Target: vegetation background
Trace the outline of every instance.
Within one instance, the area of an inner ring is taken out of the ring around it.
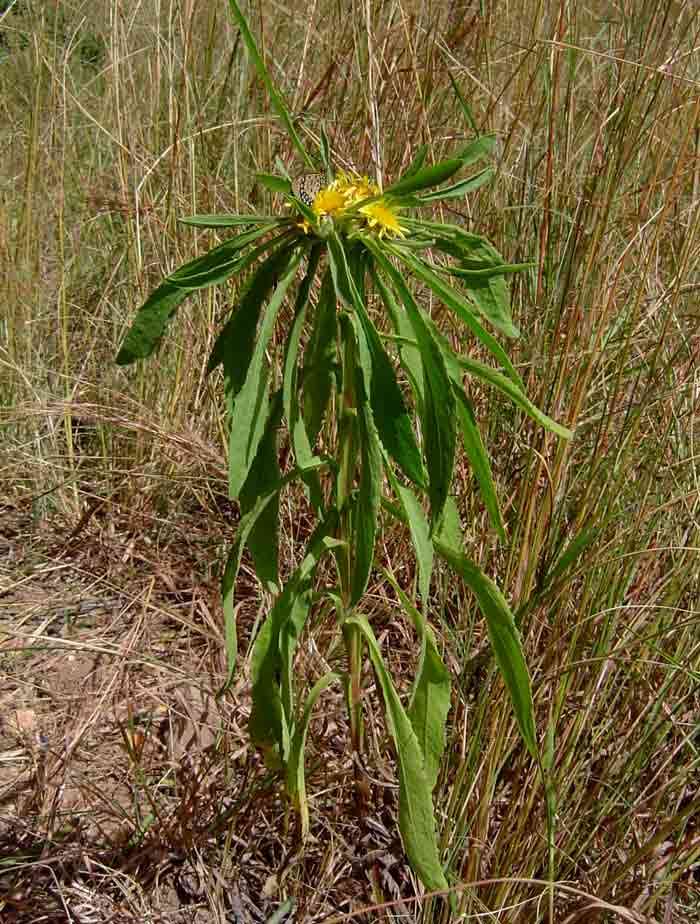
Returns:
[[[280,157],[293,174],[301,171],[249,64],[225,2],[5,1],[0,6],[0,484],[0,909],[3,921],[261,921],[292,897],[297,921],[319,921],[375,904],[363,920],[448,921],[449,907],[439,900],[412,901],[416,889],[396,838],[392,766],[381,724],[370,723],[374,777],[367,817],[354,816],[342,704],[332,699],[312,726],[308,780],[314,837],[302,852],[277,787],[245,745],[246,670],[225,702],[213,699],[224,672],[218,572],[238,514],[226,498],[225,426],[217,383],[204,375],[216,321],[235,304],[235,290],[206,291],[182,310],[159,357],[138,368],[117,369],[113,357],[137,307],[166,273],[214,244],[215,235],[177,224],[192,213],[280,208],[253,179]],[[436,794],[444,861],[459,892],[460,919],[495,921],[698,921],[700,702],[698,426],[700,126],[700,16],[692,1],[497,2],[262,0],[246,8],[272,74],[308,133],[325,122],[339,162],[393,179],[425,140],[438,158],[479,130],[498,135],[497,176],[492,184],[450,210],[450,217],[488,235],[511,261],[535,260],[533,271],[512,279],[514,318],[523,335],[511,350],[535,403],[577,433],[570,446],[544,434],[493,393],[473,388],[504,504],[510,542],[495,541],[466,462],[455,482],[469,553],[504,587],[524,633],[547,769],[546,786],[520,744],[503,687],[491,662],[479,613],[466,591],[437,575],[430,614],[456,679],[448,755]],[[368,611],[399,679],[415,656],[390,592],[377,579]],[[283,558],[289,569],[311,524],[300,496],[287,496]],[[410,590],[414,567],[404,535],[390,532],[380,554]],[[266,602],[251,576],[239,616],[245,642]],[[327,657],[320,619],[298,667],[312,678]],[[474,119],[470,126],[452,90],[450,75],[460,84]],[[545,879],[556,883],[551,911]]]

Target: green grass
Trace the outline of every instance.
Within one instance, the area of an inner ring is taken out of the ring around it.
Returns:
[[[466,462],[457,473],[458,500],[469,553],[504,589],[520,622],[532,675],[540,739],[550,734],[548,793],[518,738],[502,682],[489,658],[471,661],[485,643],[485,629],[471,596],[444,575],[434,580],[432,616],[456,679],[448,752],[436,796],[444,858],[455,884],[493,880],[459,892],[460,911],[490,921],[623,921],[585,895],[655,920],[696,921],[699,897],[690,870],[698,861],[699,710],[697,400],[700,145],[698,133],[698,18],[691,2],[572,5],[562,17],[557,3],[476,7],[423,2],[372,5],[369,34],[363,4],[286,5],[264,3],[249,12],[273,77],[301,118],[300,132],[318,133],[322,118],[338,156],[390,181],[408,164],[418,144],[429,141],[436,159],[474,134],[450,87],[450,73],[461,86],[476,127],[499,136],[494,182],[445,213],[486,234],[512,262],[535,261],[535,269],[512,279],[514,318],[523,333],[512,353],[534,403],[577,434],[569,445],[540,430],[494,391],[474,386],[472,395],[504,503],[508,543],[496,541]],[[26,535],[58,525],[70,534],[91,503],[100,505],[79,536],[97,547],[111,527],[154,543],[133,566],[128,591],[150,616],[175,607],[162,571],[177,572],[177,542],[196,540],[193,583],[208,581],[232,529],[221,487],[225,422],[203,362],[234,291],[211,291],[190,301],[169,334],[169,348],[144,367],[116,368],[113,357],[138,305],[163,275],[210,247],[215,235],[177,224],[178,217],[197,212],[268,210],[274,203],[253,178],[281,158],[293,174],[301,171],[238,42],[225,4],[36,3],[0,12],[4,49],[0,62],[0,268],[4,292],[0,323],[0,474],[7,502],[32,512]],[[217,830],[224,876],[238,868],[246,812],[285,816],[247,757],[250,780],[235,784],[238,803],[195,831],[166,817],[167,783],[138,784],[138,817],[154,836],[201,850]],[[317,836],[341,845],[295,858],[276,897],[297,897],[302,920],[320,920],[342,893],[343,844],[321,769],[308,780]],[[199,678],[220,644],[221,615],[214,596],[205,628],[186,615],[170,631],[179,666]],[[414,572],[404,535],[397,531],[381,553],[405,588]],[[33,538],[36,559],[26,574],[9,555],[1,563],[9,586],[63,557]],[[271,821],[269,872],[279,872],[294,843]],[[285,509],[287,567],[291,570],[306,523]],[[415,921],[447,921],[447,907],[430,900],[408,908]],[[375,620],[393,633],[391,596],[377,583]],[[177,792],[181,805],[207,802],[191,780]],[[26,810],[57,852],[61,849],[36,805]],[[412,646],[398,633],[394,667],[398,676]],[[227,751],[213,769],[217,780],[236,778]],[[386,745],[381,727],[369,731],[380,770]],[[105,571],[124,590],[124,567],[106,562]],[[393,898],[387,882],[374,886],[375,902]],[[433,317],[449,332],[449,314],[436,304]],[[159,684],[167,688],[169,655],[163,655]],[[533,885],[523,880],[553,881],[579,891]],[[357,908],[371,900],[346,886]],[[259,598],[250,583],[251,624]],[[299,667],[315,677],[311,654]]]

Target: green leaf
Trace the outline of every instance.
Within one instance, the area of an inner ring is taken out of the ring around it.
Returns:
[[[376,271],[376,267],[372,265],[372,275],[374,283],[386,308],[397,336],[398,350],[401,364],[408,377],[421,415],[424,402],[423,380],[424,376],[422,359],[416,342],[413,338],[413,329],[404,310],[397,303],[393,294]]]
[[[368,362],[365,372],[365,386],[369,396],[372,415],[380,441],[386,452],[399,466],[409,479],[419,486],[425,486],[425,478],[420,452],[414,436],[411,418],[408,413],[390,360],[383,346],[378,333],[366,311],[359,284],[354,282],[340,238],[334,235],[328,241],[331,264],[337,292],[354,310],[361,325]],[[359,328],[354,324],[356,338],[360,338]]]
[[[162,283],[148,298],[139,311],[124,339],[116,359],[117,365],[128,365],[139,359],[147,358],[153,352],[164,333],[168,323],[183,300],[189,295],[188,291],[181,289],[166,281]]]
[[[272,107],[282,121],[290,139],[308,166],[313,168],[313,162],[304,147],[295,129],[290,113],[273,83],[268,73],[246,20],[236,0],[229,0],[231,11],[239,27],[251,60],[260,78],[263,82],[268,92]]]
[[[402,507],[406,523],[408,524],[417,560],[419,579],[419,592],[424,605],[428,605],[429,592],[433,563],[433,547],[428,523],[423,510],[418,500],[410,489],[400,484],[391,470],[387,466],[387,474],[393,490],[397,496]]]
[[[303,377],[304,406],[303,411],[306,428],[310,443],[314,445],[320,431],[331,394],[335,386],[338,371],[337,354],[337,318],[335,293],[331,272],[327,269],[321,288],[314,318],[311,334],[304,354]]]
[[[427,144],[422,144],[417,148],[411,163],[407,169],[402,175],[400,179],[403,181],[413,177],[422,167],[425,161],[429,148]]]
[[[494,654],[510,696],[514,712],[523,740],[531,755],[536,758],[538,753],[535,730],[534,712],[529,675],[519,635],[507,602],[494,582],[483,573],[480,568],[469,559],[439,539],[435,538],[435,549],[473,592],[485,617]]]
[[[391,245],[390,250],[406,264],[417,278],[426,283],[448,308],[453,311],[492,354],[516,384],[523,390],[522,381],[504,350],[493,336],[487,332],[477,320],[470,305],[463,296],[443,281],[426,262],[399,248]],[[518,331],[507,319],[492,317],[488,318],[493,325],[509,336],[519,336]]]
[[[242,268],[242,260],[240,252],[276,226],[277,220],[254,228],[226,241],[199,257],[178,268],[166,280],[181,288],[192,291],[217,284],[224,281]],[[282,234],[272,241],[267,242],[262,246],[267,249],[286,240],[288,235]]]
[[[454,497],[451,494],[447,499],[443,513],[435,534],[437,539],[458,553],[463,552],[463,535],[460,517],[456,502]]]
[[[331,672],[326,674],[315,683],[307,697],[302,718],[296,726],[291,741],[289,758],[286,767],[287,789],[289,795],[292,799],[301,821],[301,835],[302,841],[307,838],[309,830],[309,813],[306,792],[304,764],[304,752],[306,739],[313,709],[321,693],[332,683],[337,682],[342,683],[342,678],[339,674]]]
[[[232,500],[237,497],[248,475],[262,435],[267,416],[269,372],[265,355],[279,311],[287,291],[295,276],[302,256],[301,251],[296,251],[289,259],[288,264],[263,316],[261,327],[244,381],[232,404],[229,446],[229,490]]]
[[[405,611],[411,620],[419,637],[421,646],[418,668],[408,711],[409,717],[423,755],[426,776],[431,792],[435,788],[446,743],[445,728],[450,705],[451,677],[439,654],[434,633],[425,618],[413,604],[392,575],[385,571],[385,575],[394,588]]]
[[[294,718],[293,711],[292,669],[294,651],[309,612],[313,576],[323,553],[332,546],[328,534],[337,528],[337,518],[334,514],[318,526],[307,546],[308,551],[299,567],[293,573],[263,624],[254,643],[251,662],[252,697],[253,703],[249,721],[251,740],[270,756],[277,750],[277,756],[285,765],[289,757]]]
[[[277,909],[265,922],[265,924],[291,924],[291,920],[287,917],[294,911],[296,903],[293,898],[289,898],[280,905]]]
[[[426,459],[429,477],[429,493],[431,504],[431,519],[433,527],[439,519],[447,497],[452,479],[456,446],[456,413],[455,400],[441,348],[423,314],[418,307],[403,278],[385,256],[382,249],[368,236],[363,236],[363,240],[374,255],[378,265],[391,280],[398,295],[405,308],[419,348],[424,370],[423,391],[424,396],[423,421],[423,432]]]
[[[474,191],[491,180],[495,172],[494,169],[489,167],[483,170],[471,177],[446,187],[442,187],[434,192],[425,194],[419,197],[421,204],[439,201],[446,199],[464,198],[467,194]]]
[[[386,352],[376,329],[368,315],[362,302],[358,301],[355,306],[358,317],[363,328],[370,354],[371,364],[370,402],[373,417],[382,446],[410,480],[421,487],[425,487],[425,476],[420,452],[413,431],[412,421],[407,409],[390,359]]]
[[[529,416],[546,429],[564,439],[569,439],[573,437],[572,431],[556,422],[534,405],[521,389],[513,384],[512,380],[484,364],[461,355],[457,355],[456,360],[460,368],[471,375],[495,387],[509,398]],[[454,379],[461,388],[461,377],[454,378],[454,372],[450,371]]]
[[[450,270],[453,274],[459,276],[464,286],[468,290],[480,313],[499,329],[507,333],[508,329],[515,329],[512,323],[510,307],[510,298],[505,275],[523,268],[527,268],[527,264],[513,265],[506,264],[496,249],[485,239],[472,242],[468,254],[459,253],[460,267]],[[438,240],[436,247],[457,256],[455,249]]]
[[[295,468],[291,471],[265,495],[258,498],[253,508],[241,518],[231,550],[229,554],[222,579],[222,591],[228,671],[226,683],[220,692],[224,692],[229,686],[235,671],[237,656],[237,637],[235,617],[234,591],[244,549],[251,531],[267,508],[275,499],[284,487],[299,476],[299,469]],[[317,468],[323,464],[322,460],[314,458],[310,464],[308,469]]]
[[[284,409],[295,459],[302,467],[312,456],[312,448],[300,407],[297,359],[301,334],[304,326],[309,300],[309,292],[317,271],[322,249],[322,245],[317,245],[311,251],[306,275],[300,286],[295,307],[295,317],[287,339],[283,373],[283,395]],[[312,472],[306,480],[313,506],[319,512],[323,506],[323,497],[318,480]]]
[[[344,337],[355,337],[357,346],[356,390],[357,412],[361,468],[358,493],[353,507],[353,533],[354,543],[350,607],[354,606],[361,598],[367,586],[373,565],[378,516],[381,496],[382,459],[379,438],[372,415],[368,397],[371,379],[371,356],[362,328],[352,317],[344,316]]]
[[[327,180],[330,181],[333,179],[333,173],[331,152],[331,148],[324,124],[321,124],[319,152],[326,174]]]
[[[265,496],[280,482],[281,474],[278,458],[277,435],[281,417],[282,405],[281,395],[278,391],[271,403],[271,411],[252,466],[240,493],[240,506],[242,516],[252,510],[259,498]],[[277,494],[258,519],[249,533],[247,545],[252,557],[256,575],[269,592],[277,592],[278,570],[279,494]],[[312,458],[310,453],[300,464],[308,465]]]
[[[232,227],[254,225],[279,225],[287,223],[289,219],[272,216],[221,214],[199,214],[177,219],[180,223],[192,226],[210,228]]]
[[[383,696],[387,726],[395,745],[399,776],[399,826],[407,856],[414,870],[428,890],[446,890],[448,886],[439,858],[435,819],[431,795],[431,788],[427,777],[421,748],[410,720],[403,706],[382,658],[378,643],[366,618],[362,616],[356,616],[347,620],[348,624],[357,626],[366,639],[369,655]]]
[[[268,297],[277,280],[278,276],[289,259],[290,249],[283,247],[274,252],[262,263],[258,266],[240,293],[238,306],[221,330],[214,344],[207,365],[207,372],[210,373],[223,363],[227,389],[233,395],[237,394],[243,384],[252,353],[262,304]]]
[[[290,194],[291,190],[291,184],[290,180],[273,174],[263,173],[255,173],[256,180],[267,189],[275,193]]]
[[[280,246],[287,234],[268,241],[244,255],[240,252],[275,225],[268,223],[261,227],[232,238],[202,256],[181,267],[168,277],[149,297],[139,310],[131,327],[124,339],[116,360],[118,365],[127,365],[138,359],[147,358],[153,352],[163,335],[171,318],[184,299],[193,291],[206,285],[210,285],[244,269],[257,259],[259,255],[272,247]],[[218,267],[219,276],[211,275],[213,266]],[[193,283],[188,285],[182,284],[185,279]]]
[[[455,384],[455,392],[457,400],[457,407],[465,451],[480,488],[482,498],[492,524],[504,542],[506,538],[505,530],[500,511],[489,459],[478,428],[472,406],[462,388]]]
[[[422,189],[439,185],[460,169],[467,166],[489,154],[495,143],[495,139],[488,136],[483,136],[470,144],[459,154],[454,157],[441,161],[435,165],[419,169],[408,178],[402,179],[385,190],[385,195],[391,197],[400,196]]]

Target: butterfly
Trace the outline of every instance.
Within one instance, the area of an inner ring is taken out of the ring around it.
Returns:
[[[318,173],[301,175],[293,180],[291,188],[292,195],[293,195],[306,205],[310,207],[313,203],[316,196],[327,184],[327,180],[325,174]]]

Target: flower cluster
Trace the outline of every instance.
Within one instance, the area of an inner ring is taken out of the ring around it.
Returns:
[[[380,187],[366,176],[340,171],[332,182],[317,193],[312,204],[312,210],[320,219],[326,216],[336,219],[362,216],[368,227],[376,231],[380,237],[387,233],[402,237],[406,234],[399,221],[397,212],[381,194]],[[308,223],[303,222],[304,230],[309,232]],[[360,204],[366,201],[365,205]]]

